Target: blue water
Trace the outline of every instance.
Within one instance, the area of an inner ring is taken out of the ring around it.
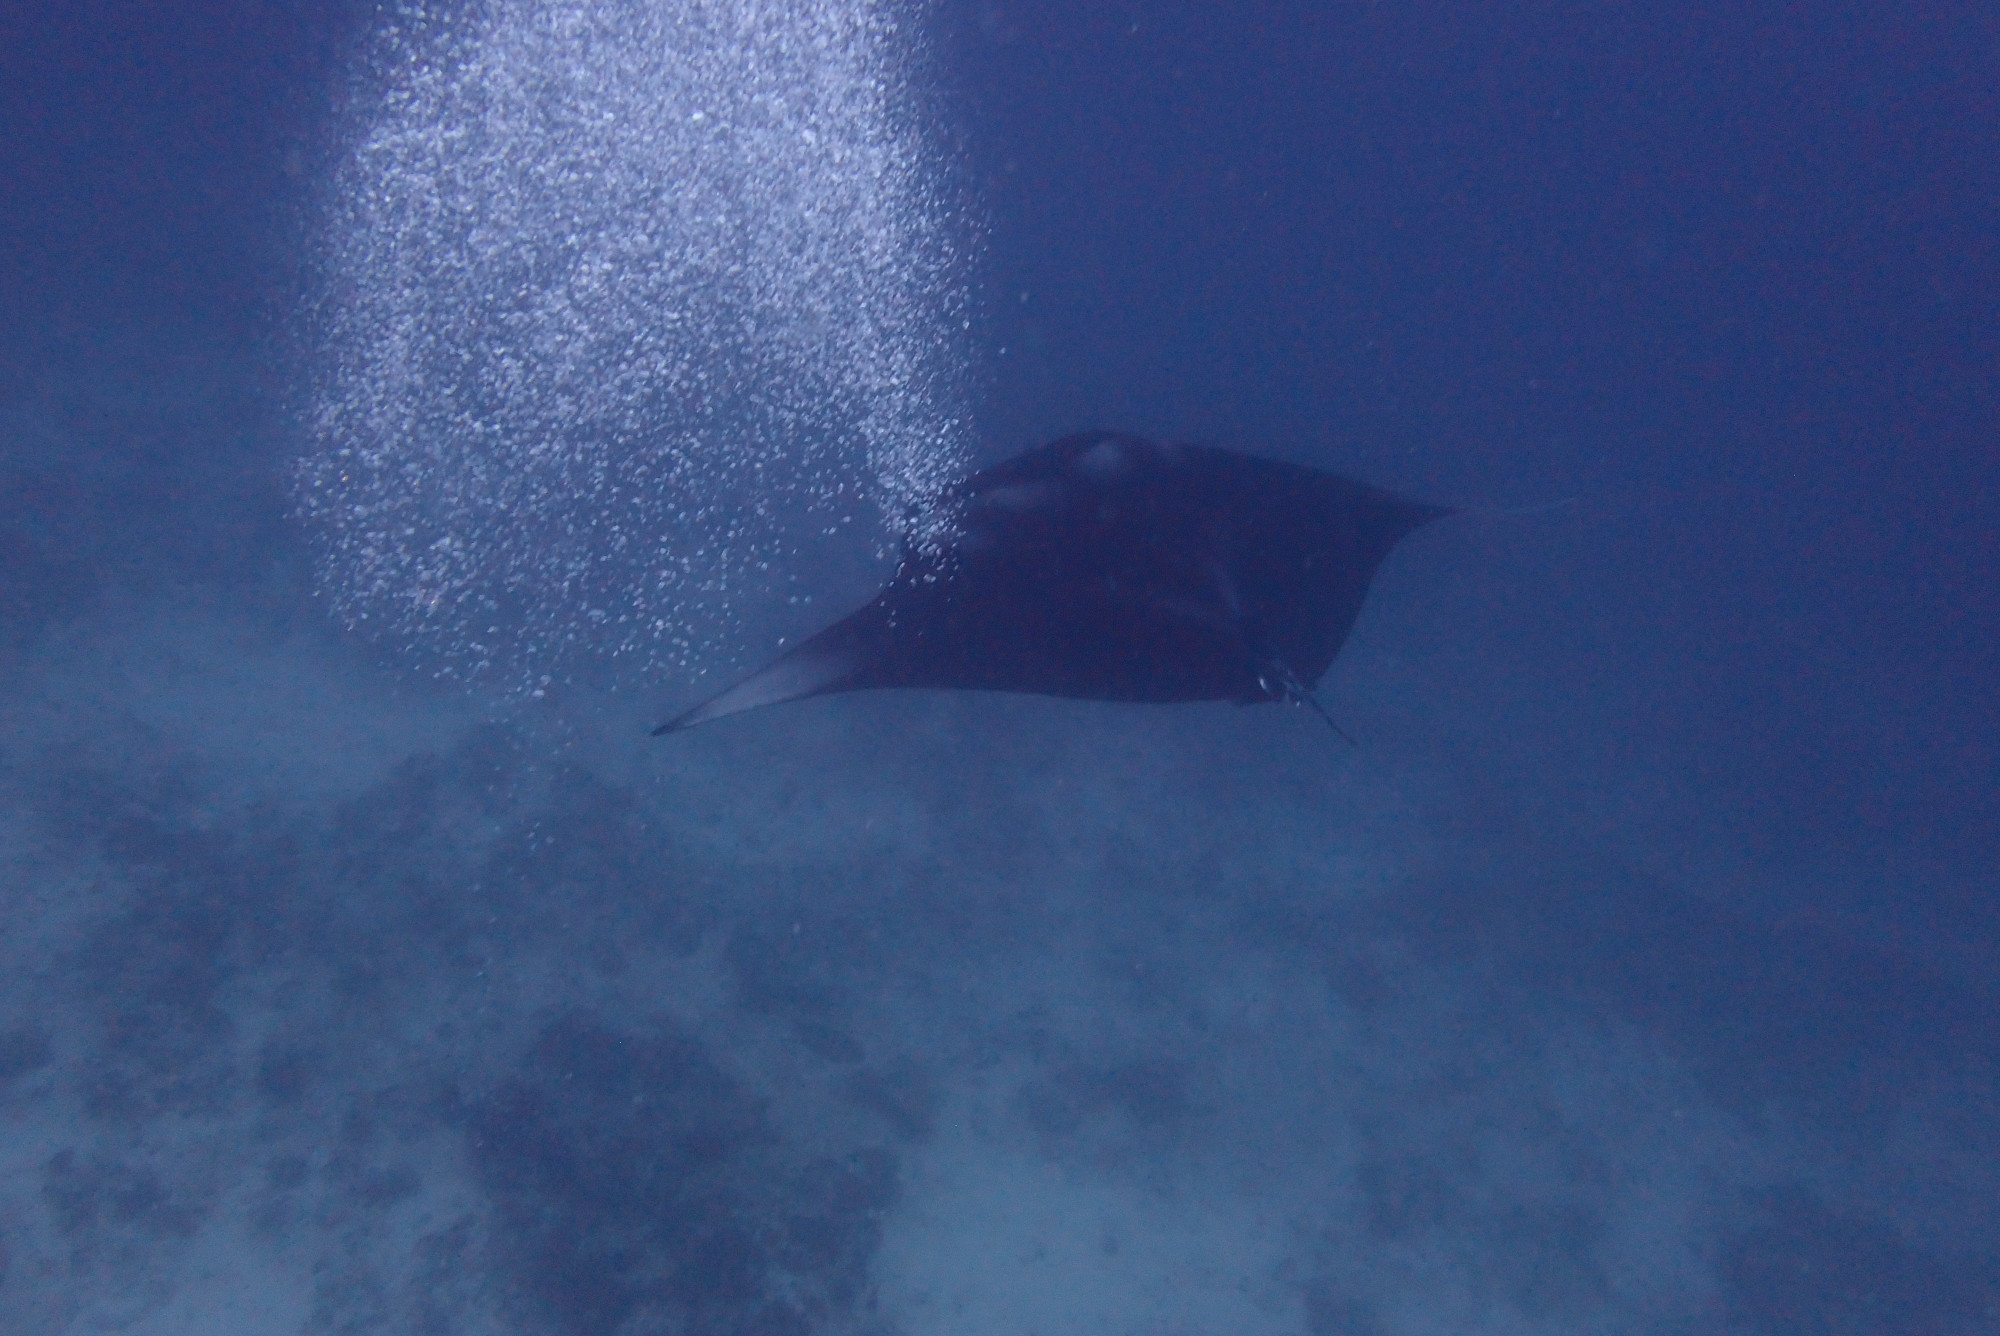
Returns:
[[[2000,1331],[2000,654],[2000,24],[1980,6],[1205,5],[573,3],[430,9],[414,63],[411,10],[290,3],[96,3],[0,9],[0,1332],[489,1333],[1919,1333]],[[645,731],[869,596],[901,510],[938,472],[1099,426],[1280,456],[1471,510],[1399,548],[1320,693],[1357,748],[1298,711],[883,692],[798,703],[655,741]]]

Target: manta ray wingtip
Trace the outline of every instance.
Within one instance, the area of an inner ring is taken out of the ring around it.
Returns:
[[[869,622],[872,604],[787,653],[762,670],[652,730],[652,737],[679,732],[721,718],[770,705],[853,688],[850,680],[861,661],[857,627]]]
[[[655,737],[686,731],[717,716],[717,712],[711,708],[715,702],[711,700],[659,724],[650,731],[650,736]]]

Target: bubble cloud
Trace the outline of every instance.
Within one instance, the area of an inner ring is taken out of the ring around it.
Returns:
[[[614,660],[647,672],[698,662],[736,622],[732,599],[768,587],[801,532],[865,531],[876,544],[964,467],[968,228],[949,200],[950,171],[924,134],[913,12],[883,0],[496,0],[467,14],[421,4],[396,8],[363,75],[343,153],[327,184],[317,276],[305,316],[310,410],[295,489],[326,598],[342,620],[403,648],[432,672],[521,684]]]

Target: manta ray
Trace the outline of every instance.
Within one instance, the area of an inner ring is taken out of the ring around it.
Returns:
[[[873,601],[787,651],[762,670],[653,730],[658,736],[753,709],[830,693],[899,688],[1001,691],[1125,702],[1290,702],[1320,709],[1312,690],[1346,641],[1378,567],[1401,538],[1452,512],[1332,473],[1206,445],[1157,443],[1134,436],[1101,431],[1068,436],[972,474],[945,490],[932,522],[906,537],[896,571]]]

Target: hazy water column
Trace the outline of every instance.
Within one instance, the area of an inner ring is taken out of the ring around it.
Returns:
[[[313,535],[323,589],[340,617],[410,646],[435,671],[522,681],[605,657],[632,656],[643,669],[688,660],[731,624],[731,593],[786,552],[802,526],[875,525],[920,500],[963,465],[964,273],[935,158],[905,81],[913,54],[906,12],[889,0],[777,4],[744,0],[498,0],[484,7],[402,6],[376,48],[341,165],[328,185],[321,273],[306,319],[314,356],[309,447],[297,473],[300,510]]]

